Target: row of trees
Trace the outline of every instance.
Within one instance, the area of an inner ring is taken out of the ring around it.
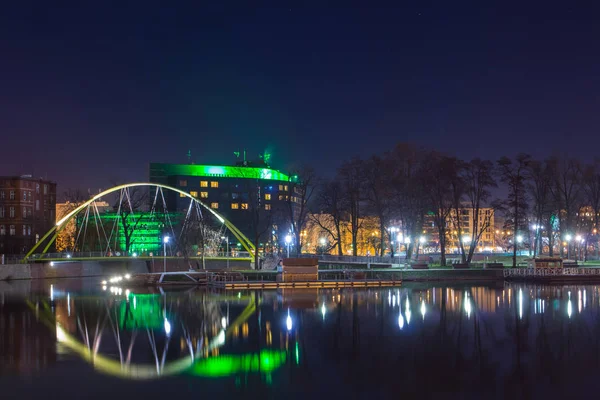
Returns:
[[[312,170],[306,168],[298,173],[301,179],[299,186],[303,197],[295,204],[296,211],[290,203],[288,222],[292,224],[295,237],[296,249],[299,253],[304,245],[300,234],[309,222],[317,223],[328,237],[329,249],[342,255],[342,239],[346,229],[350,234],[354,256],[359,248],[357,241],[366,216],[376,217],[379,223],[378,248],[382,256],[391,238],[388,226],[399,221],[403,236],[414,239],[407,246],[406,258],[410,259],[419,244],[415,238],[420,237],[427,214],[432,216],[438,235],[442,266],[446,263],[446,244],[449,231],[461,232],[465,227],[465,220],[458,218],[461,210],[468,209],[470,231],[467,237],[459,234],[458,239],[463,262],[470,262],[483,234],[489,226],[492,215],[483,213],[483,208],[490,207],[505,217],[504,229],[512,233],[513,262],[516,266],[517,244],[530,237],[531,227],[535,227],[532,243],[528,243],[536,253],[544,249],[553,256],[556,243],[563,256],[562,240],[580,234],[588,244],[593,242],[600,212],[600,161],[585,165],[578,160],[553,156],[543,160],[537,160],[526,154],[520,154],[513,158],[503,157],[495,162],[478,158],[467,161],[433,150],[401,143],[391,150],[365,159],[355,157],[343,163],[332,179],[318,179]],[[301,180],[306,170],[308,179]]]

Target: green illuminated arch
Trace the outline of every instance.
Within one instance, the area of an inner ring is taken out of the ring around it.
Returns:
[[[46,253],[52,244],[56,239],[61,230],[80,212],[94,202],[105,196],[123,189],[146,186],[154,187],[174,191],[189,198],[207,210],[229,229],[245,250],[253,257],[256,249],[252,242],[233,224],[216,211],[188,193],[179,189],[162,184],[142,182],[140,183],[132,183],[115,186],[100,193],[80,205],[65,216],[54,225],[31,249],[25,256],[23,261],[27,261],[32,254],[47,240],[47,245],[43,248],[42,254]]]

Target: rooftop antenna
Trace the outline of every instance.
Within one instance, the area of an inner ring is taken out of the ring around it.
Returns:
[[[188,160],[188,164],[189,164],[193,163],[191,161],[191,150],[188,150],[187,155]]]

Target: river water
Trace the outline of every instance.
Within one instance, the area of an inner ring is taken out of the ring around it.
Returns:
[[[167,291],[128,288],[125,281],[103,287],[97,279],[3,283],[0,287],[0,393],[1,399],[116,399],[235,398],[345,398],[533,399],[570,398],[600,390],[600,299],[598,285],[552,286],[502,283],[473,285],[407,284],[397,288],[372,289],[248,291],[217,291],[194,289]]]

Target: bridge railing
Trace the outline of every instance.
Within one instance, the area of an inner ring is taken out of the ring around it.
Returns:
[[[364,263],[399,264],[403,264],[407,261],[404,256],[393,256],[395,257],[387,256],[344,256],[325,254],[302,254],[297,256],[300,258],[316,258],[320,261],[327,262],[336,262],[359,263]]]
[[[58,253],[35,253],[30,256],[29,259],[34,260],[73,259],[88,258],[109,258],[113,257],[146,258],[154,257],[161,258],[165,256],[160,252],[158,253],[129,254],[122,252],[115,252],[111,253],[101,252],[62,252]],[[250,258],[251,256],[249,252],[236,251],[231,252],[219,252],[208,254],[204,257],[209,258]],[[185,257],[181,253],[173,254],[167,253],[167,258],[175,257],[180,258]],[[192,255],[187,258],[201,258],[201,255]]]
[[[532,277],[555,276],[584,276],[589,275],[596,276],[600,276],[600,268],[572,268],[569,267],[565,268],[508,268],[503,270],[504,277],[508,278],[517,277]]]

